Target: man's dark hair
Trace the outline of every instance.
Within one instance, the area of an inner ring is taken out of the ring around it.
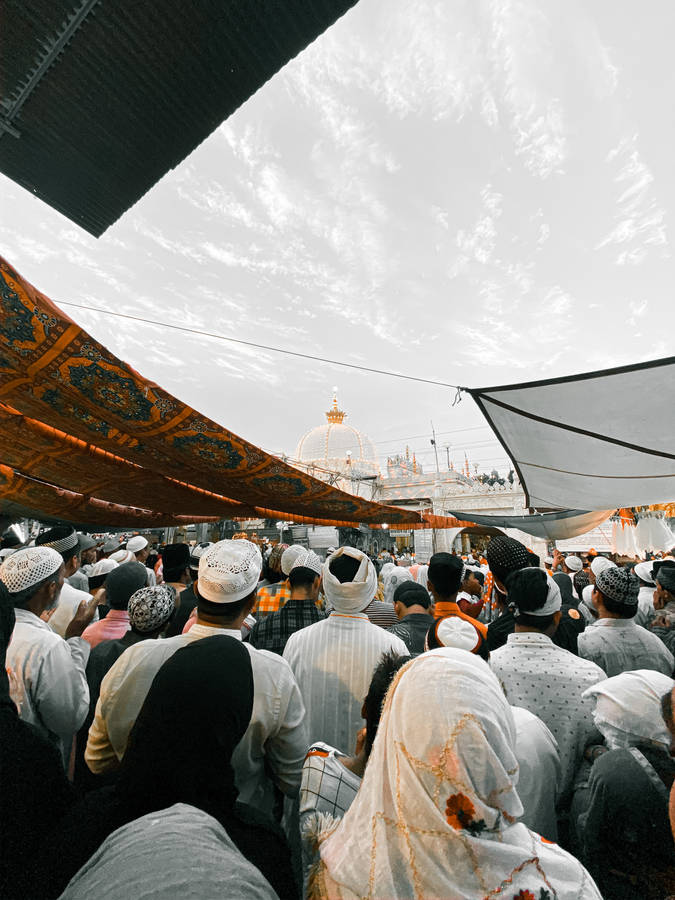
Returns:
[[[18,592],[9,595],[13,605],[16,608],[27,608],[31,600],[42,587],[58,580],[61,569],[59,567],[56,571],[39,582]]]
[[[361,560],[344,553],[332,560],[329,567],[331,572],[337,579],[341,583],[345,583],[352,582],[361,564]]]
[[[428,582],[432,584],[438,594],[442,597],[452,596],[460,590],[464,565],[461,559],[444,552],[433,554],[430,561],[427,576]]]
[[[187,570],[189,573],[189,565],[168,569],[163,569],[163,577],[165,582],[179,582],[181,578]]]
[[[313,585],[315,580],[320,577],[318,573],[308,567],[298,566],[291,570],[288,578],[291,588],[297,588],[304,587],[309,588]]]
[[[540,616],[530,614],[546,605],[548,593],[548,580],[545,572],[539,568],[527,567],[511,572],[506,576],[505,583],[508,592],[507,603],[510,608],[514,608],[519,611],[514,613],[515,623],[545,632],[554,622],[555,614]]]
[[[527,549],[528,560],[531,567],[540,568],[540,557],[531,550]]]
[[[230,603],[214,603],[206,599],[200,595],[196,586],[192,586],[197,597],[197,606],[200,613],[202,612],[212,617],[217,617],[225,624],[233,621],[237,619],[250,602],[252,592],[241,600]]]
[[[430,606],[430,597],[428,592],[422,585],[412,581],[405,581],[398,585],[394,592],[393,597],[393,603],[400,602],[407,608],[417,605],[422,606],[427,610]]]
[[[366,739],[365,746],[366,758],[370,755],[380,721],[383,704],[386,694],[395,675],[407,662],[411,661],[412,657],[408,655],[400,657],[391,651],[383,654],[374,670],[369,689],[364,702],[366,713]]]
[[[608,612],[619,615],[620,619],[632,619],[637,614],[638,608],[638,603],[628,605],[618,601],[606,595],[603,591],[598,588],[596,583],[596,589],[602,596],[604,605]]]

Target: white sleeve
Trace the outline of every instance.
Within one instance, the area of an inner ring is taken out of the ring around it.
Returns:
[[[44,657],[34,698],[36,708],[42,721],[49,730],[61,737],[68,738],[78,731],[85,719],[89,709],[89,691],[85,670],[90,650],[89,644],[81,638],[76,638],[67,642],[60,641],[54,645]]]
[[[297,683],[289,666],[285,665],[279,677],[279,708],[276,731],[267,739],[265,746],[265,754],[274,781],[283,793],[291,797],[297,796],[299,790],[303,765],[309,742],[304,703]]]

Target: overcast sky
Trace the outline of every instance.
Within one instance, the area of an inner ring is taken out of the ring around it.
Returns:
[[[477,0],[364,0],[294,60],[98,240],[0,175],[0,249],[16,268],[56,302],[69,300],[417,376],[475,387],[562,375],[672,354],[675,313],[670,226],[675,200],[672,50],[673,12],[669,3]],[[427,435],[432,419],[457,466],[466,452],[482,469],[506,465],[504,456],[469,397],[453,408],[454,391],[321,365],[63,307],[112,351],[183,400],[265,449],[292,454],[303,431],[322,422],[335,384],[349,423],[369,433],[383,457],[409,445],[428,468],[433,461]]]

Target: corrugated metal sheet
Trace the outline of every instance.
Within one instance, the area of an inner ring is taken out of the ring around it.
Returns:
[[[167,172],[174,167],[284,65],[355,4],[356,0],[171,0],[97,0],[3,0],[0,33],[0,170],[95,236],[99,236]]]

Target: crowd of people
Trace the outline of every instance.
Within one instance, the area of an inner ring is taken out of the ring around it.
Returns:
[[[164,546],[154,560],[143,535],[102,543],[61,524],[44,530],[29,544],[7,538],[0,552],[0,832],[0,897],[126,900],[131,897],[329,898],[563,900],[663,900],[675,894],[675,724],[674,720],[675,558],[670,556],[625,567],[597,554],[539,557],[507,535],[493,536],[481,554],[434,553],[427,561],[386,553],[374,559],[354,547],[331,548],[324,559],[302,545],[263,547],[246,539]]]

